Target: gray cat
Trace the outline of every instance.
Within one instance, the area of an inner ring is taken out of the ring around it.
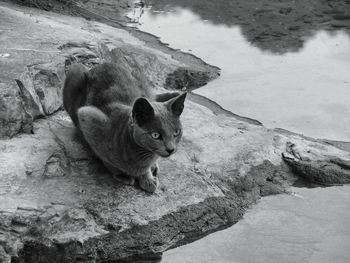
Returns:
[[[176,92],[153,95],[150,89],[137,85],[129,71],[121,65],[104,63],[88,71],[81,65],[75,63],[67,74],[63,92],[64,107],[77,127],[82,133],[84,137],[94,152],[103,162],[110,171],[125,183],[133,185],[136,178],[141,188],[149,192],[153,192],[157,189],[159,182],[156,176],[159,169],[157,163],[158,156],[168,157],[175,152],[182,135],[182,127],[179,118],[183,110],[186,93],[180,94]]]

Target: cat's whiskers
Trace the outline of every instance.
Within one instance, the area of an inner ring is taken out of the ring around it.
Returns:
[[[148,158],[153,158],[154,154],[154,153],[145,149],[140,148],[140,149],[135,152],[135,157],[136,155],[137,159],[141,160],[150,159]]]

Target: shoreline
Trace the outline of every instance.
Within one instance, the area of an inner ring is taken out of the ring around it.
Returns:
[[[83,5],[80,0],[66,0],[60,2],[56,0],[44,1],[46,0],[22,0],[21,4],[31,7],[36,7],[31,3],[35,2],[40,4],[35,8],[43,9],[40,5],[44,6],[51,3],[51,9],[46,11],[52,11],[61,14],[71,15],[81,17],[88,20],[92,20],[106,24],[114,27],[123,29],[129,32],[134,36],[144,42],[147,46],[158,50],[172,56],[177,60],[183,62],[188,65],[193,65],[200,64],[208,70],[210,77],[204,81],[203,87],[207,83],[220,77],[220,68],[214,65],[209,64],[199,57],[187,52],[171,47],[167,44],[162,42],[159,37],[150,33],[141,31],[137,27],[133,27],[126,25],[131,19],[127,17],[127,13],[137,7],[143,6],[145,5],[143,1],[127,0],[119,1],[118,3],[113,10],[118,12],[110,17],[103,15],[103,9],[99,10],[99,12],[93,12]],[[191,99],[210,109],[216,114],[230,115],[236,119],[259,125],[263,125],[259,120],[250,118],[249,116],[241,116],[223,108],[220,105],[208,98],[192,93],[191,95]],[[327,143],[328,143],[336,147],[350,152],[350,141],[345,141],[331,140],[327,138],[315,138],[308,136],[304,137],[308,139],[313,139]],[[166,85],[165,88],[181,90],[184,83],[180,81],[180,82],[174,84]],[[278,127],[273,130],[279,131],[278,130],[292,134],[303,136],[305,135],[295,132],[286,130],[282,127]],[[189,88],[190,92],[201,87],[199,86]],[[332,15],[332,12],[325,12],[323,13]],[[337,15],[341,11],[337,11],[333,14]],[[61,6],[65,6],[60,12]],[[103,7],[103,0],[102,0],[101,3]],[[346,21],[345,16],[343,21]],[[67,3],[65,5],[61,3]],[[337,3],[333,3],[335,6]],[[72,8],[74,10],[68,10]],[[286,11],[283,8],[281,10]]]
[[[219,69],[206,64],[199,58],[165,46],[155,36],[134,31],[134,34],[145,36],[146,40],[141,40],[124,29],[109,26],[105,24],[26,8],[5,8],[0,9],[4,15],[4,29],[9,31],[9,42],[1,42],[5,47],[16,42],[16,49],[10,52],[8,63],[11,67],[11,75],[3,72],[5,98],[13,98],[28,119],[18,119],[27,129],[15,127],[15,135],[2,138],[0,177],[1,190],[5,201],[0,204],[0,220],[5,223],[0,232],[8,237],[0,246],[0,257],[28,262],[70,263],[74,259],[82,262],[123,260],[133,262],[141,257],[154,259],[167,249],[187,243],[236,223],[260,197],[288,192],[291,184],[299,176],[309,176],[305,168],[312,168],[316,173],[322,169],[324,177],[347,166],[348,154],[317,140],[266,129],[256,121],[244,118],[227,111],[208,99],[192,95],[194,99],[187,101],[182,121],[187,130],[176,158],[161,159],[160,189],[152,196],[134,187],[119,184],[89,154],[78,142],[71,139],[75,129],[64,111],[59,111],[61,106],[59,93],[67,64],[73,61],[83,62],[90,67],[106,60],[115,63],[126,63],[135,81],[142,84],[144,80],[156,90],[163,83],[167,89],[181,89],[189,77],[194,78],[190,91],[219,76]],[[346,168],[337,179],[347,183],[350,168]],[[284,160],[285,155],[293,167],[301,171],[293,175]],[[11,100],[4,109],[13,112]],[[60,53],[45,52],[59,47]],[[339,158],[338,163],[332,163],[331,156]],[[319,167],[320,160],[324,165],[331,164],[328,168]]]

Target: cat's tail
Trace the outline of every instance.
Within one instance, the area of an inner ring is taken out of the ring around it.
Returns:
[[[67,112],[71,118],[74,124],[78,127],[79,125],[78,119],[77,112],[80,107],[84,106],[86,101],[87,87],[88,76],[89,72],[82,64],[75,63],[71,66],[69,71],[67,72],[63,90],[63,104],[64,108]]]

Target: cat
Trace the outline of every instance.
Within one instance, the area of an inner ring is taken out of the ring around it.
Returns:
[[[155,192],[160,183],[157,177],[159,170],[157,162],[158,157],[168,157],[175,153],[178,144],[182,136],[182,126],[179,118],[183,111],[186,93],[173,92],[155,95],[150,88],[138,85],[131,74],[124,66],[110,63],[103,63],[88,71],[82,64],[73,64],[67,74],[63,90],[63,101],[64,107],[75,125],[95,154],[114,175],[125,183],[133,185],[136,179],[143,190],[151,193]]]

